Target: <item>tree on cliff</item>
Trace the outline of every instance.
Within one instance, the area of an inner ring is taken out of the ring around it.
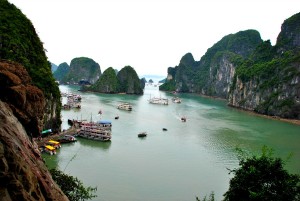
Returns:
[[[234,177],[230,180],[230,184],[229,189],[224,195],[225,197],[224,201],[239,200],[268,200],[277,201],[286,200],[295,201],[300,199],[300,176],[295,174],[289,174],[284,168],[284,162],[279,158],[274,158],[272,155],[272,151],[264,146],[263,151],[261,156],[257,156],[247,157],[240,155],[239,162],[240,168],[236,169],[230,171],[230,173],[234,173]]]

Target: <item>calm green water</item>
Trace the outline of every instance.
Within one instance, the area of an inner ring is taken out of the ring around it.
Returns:
[[[275,150],[275,156],[286,158],[291,152],[294,156],[287,164],[287,168],[291,172],[300,174],[300,126],[255,116],[226,106],[226,102],[188,94],[180,94],[181,104],[171,103],[167,106],[149,104],[147,100],[152,96],[171,98],[173,95],[158,91],[157,87],[146,87],[144,96],[124,95],[114,95],[78,92],[76,87],[60,86],[61,91],[82,94],[82,110],[62,111],[63,123],[62,128],[68,128],[67,119],[88,119],[99,120],[100,116],[96,114],[101,108],[103,112],[101,119],[113,121],[112,142],[102,142],[80,139],[76,143],[63,145],[56,156],[44,156],[49,167],[57,167],[69,174],[77,177],[87,186],[98,187],[96,200],[111,201],[118,201],[122,200],[135,201],[145,200],[150,201],[186,201],[195,200],[195,196],[203,197],[213,191],[217,200],[221,200],[222,196],[228,189],[229,181],[232,176],[228,174],[227,168],[237,168],[238,164],[235,148],[239,147],[247,151],[259,153],[263,145],[267,145]],[[121,102],[130,102],[133,106],[133,112],[119,110],[115,107]],[[143,139],[138,138],[137,134],[142,131],[148,131],[148,136]],[[180,122],[180,116],[187,116],[187,123]],[[117,120],[113,119],[117,115],[121,117]],[[166,127],[168,131],[161,130]]]

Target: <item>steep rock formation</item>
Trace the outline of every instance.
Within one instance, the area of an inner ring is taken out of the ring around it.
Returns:
[[[234,61],[238,58],[244,58],[249,56],[262,41],[258,32],[254,30],[248,30],[244,31],[241,31],[235,34],[231,34],[224,37],[217,43],[207,50],[206,54],[202,57],[200,61],[195,61],[191,53],[184,55],[180,61],[179,65],[173,68],[171,67],[168,68],[168,81],[159,88],[162,90],[175,90],[181,92],[200,93],[205,95],[221,97],[222,98],[227,98],[232,79],[235,71],[235,66]]]
[[[213,78],[210,83],[211,89],[211,90],[210,94],[225,99],[227,98],[229,93],[233,78],[235,74],[235,66],[232,62],[231,60],[232,54],[228,53],[221,54],[219,59],[212,63],[212,66],[216,67],[217,65],[217,68],[214,72],[213,68],[210,68],[210,77]]]
[[[298,13],[283,22],[275,47],[271,45],[270,41],[262,41],[258,32],[254,30],[248,30],[229,35],[224,37],[212,47],[208,49],[206,53],[199,62],[193,62],[189,54],[185,55],[181,60],[178,66],[172,68],[168,68],[168,78],[166,83],[160,86],[160,90],[165,90],[196,93],[223,98],[228,100],[229,105],[236,107],[254,111],[263,114],[280,116],[286,118],[300,119],[300,34],[300,13]]]
[[[0,99],[8,104],[14,113],[14,114],[20,121],[28,132],[35,136],[39,136],[41,130],[43,126],[43,114],[46,102],[42,91],[35,86],[32,85],[32,81],[24,67],[17,63],[8,61],[0,60],[0,88],[1,90]]]
[[[70,70],[70,66],[65,62],[63,63],[61,63],[58,67],[57,69],[53,74],[54,77],[57,81],[62,82],[65,77],[69,72]]]
[[[140,79],[139,78],[135,70],[130,66],[126,66],[120,70],[117,75],[117,77],[119,81],[119,92],[129,94],[135,94],[139,95],[143,94],[143,90]]]
[[[0,84],[1,88],[0,99],[0,185],[0,194],[1,200],[9,201],[20,200],[55,200],[60,201],[68,200],[59,187],[55,184],[42,159],[39,151],[36,145],[31,139],[38,136],[43,126],[43,119],[45,104],[44,96],[42,91],[36,87],[32,85],[32,81],[24,67],[16,63],[2,60],[0,63]]]
[[[17,62],[23,65],[32,79],[33,84],[43,91],[46,101],[46,107],[44,107],[44,124],[46,128],[51,128],[54,130],[59,130],[61,125],[60,114],[60,105],[61,105],[59,89],[51,72],[51,66],[47,59],[43,46],[36,32],[34,27],[30,21],[21,11],[12,4],[5,0],[1,0],[0,3],[0,51],[0,58]]]
[[[235,79],[229,99],[229,104],[233,106],[255,111],[263,114],[279,116],[286,118],[300,119],[300,13],[299,13],[286,20],[282,23],[281,31],[278,37],[275,47],[264,44],[263,47],[264,51],[259,51],[263,48],[258,49],[260,55],[268,55],[264,58],[252,58],[252,62],[250,66],[248,61],[243,62],[237,69],[236,79]]]
[[[89,90],[102,93],[118,93],[119,89],[119,83],[115,70],[111,67],[109,67],[109,68],[105,70],[101,76],[94,85],[91,86],[88,90]]]
[[[70,69],[68,73],[62,80],[62,82],[67,83],[67,82],[71,84],[78,84],[79,80],[83,80],[87,81],[92,84],[96,82],[99,78],[101,74],[101,72],[100,65],[97,63],[92,59],[84,57],[78,57],[80,58],[76,58],[72,59],[70,66]]]
[[[52,63],[51,64],[51,70],[53,74],[57,69],[58,67],[56,64]]]

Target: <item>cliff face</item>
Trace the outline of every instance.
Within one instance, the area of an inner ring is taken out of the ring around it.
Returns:
[[[54,130],[59,130],[61,125],[60,116],[60,94],[59,89],[51,73],[51,66],[47,59],[43,46],[36,32],[34,27],[30,21],[21,11],[12,4],[5,0],[1,0],[0,3],[0,43],[0,59],[4,59],[14,61],[23,65],[32,79],[33,84],[43,91],[46,101],[46,107],[44,107],[44,122],[46,128],[51,128]],[[24,89],[20,89],[18,98],[23,98],[24,94],[20,91]]]
[[[61,80],[65,83],[69,82],[71,84],[79,84],[77,83],[81,80],[89,81],[88,82],[93,84],[94,83],[98,80],[101,74],[101,72],[100,65],[97,63],[92,59],[84,57],[78,57],[80,58],[75,58],[71,61],[69,73],[68,71],[67,75]]]
[[[63,81],[64,77],[68,74],[70,69],[69,65],[65,62],[63,63],[62,63],[58,66],[57,70],[53,73],[54,78],[59,81],[61,81],[59,82]]]
[[[179,65],[173,68],[168,68],[168,81],[164,85],[160,86],[160,90],[175,90],[181,92],[187,92],[196,93],[223,98],[228,100],[228,104],[232,106],[249,110],[255,111],[262,114],[272,115],[288,118],[300,119],[300,60],[300,12],[284,21],[275,46],[271,45],[270,41],[262,41],[258,32],[253,30],[249,30],[226,36],[209,49],[199,62],[193,60],[189,54],[185,55],[181,60]]]
[[[245,61],[237,68],[236,81],[233,86],[229,99],[229,104],[233,106],[255,111],[263,114],[274,115],[286,118],[300,119],[300,38],[300,12],[285,21],[282,25],[275,47],[269,46],[264,46],[265,51],[260,51],[260,54],[271,54],[272,57],[268,56],[269,59],[253,59],[252,65],[247,65]]]
[[[210,85],[211,87],[211,91],[210,93],[221,98],[222,98],[226,99],[228,96],[234,75],[235,75],[235,65],[231,62],[230,57],[231,59],[231,55],[226,54],[222,54],[222,56],[211,66],[218,66],[218,68],[215,73],[213,69],[214,68],[210,68],[210,73],[211,81]]]
[[[106,69],[101,76],[94,85],[93,85],[88,89],[96,92],[105,93],[118,93],[119,89],[119,83],[115,70],[111,67],[107,69]]]
[[[126,66],[123,68],[118,72],[117,77],[119,81],[119,92],[129,94],[135,94],[139,95],[143,94],[143,90],[141,82],[135,70],[130,66]]]
[[[1,90],[0,99],[6,102],[14,113],[14,114],[24,126],[26,130],[34,136],[38,136],[43,126],[43,114],[46,103],[45,98],[42,91],[35,86],[32,85],[32,81],[24,67],[19,64],[12,62],[0,60],[0,86]]]
[[[44,110],[46,105],[42,91],[36,87],[32,85],[32,81],[24,67],[19,64],[2,60],[0,63],[0,84],[1,88],[0,99],[0,185],[0,195],[2,200],[12,201],[17,200],[68,200],[52,179],[42,159],[36,144],[33,143],[32,138],[38,136],[43,126]]]
[[[174,90],[182,92],[199,93],[206,95],[227,98],[229,90],[235,71],[236,64],[232,61],[237,58],[245,58],[252,54],[258,44],[262,42],[260,35],[256,30],[247,30],[245,31],[241,31],[235,34],[231,34],[224,37],[212,47],[207,50],[206,54],[202,57],[200,61],[195,61],[192,55],[189,53],[183,56],[178,66],[168,69],[168,78],[169,82],[174,82],[174,88],[167,83],[159,87],[162,90]]]

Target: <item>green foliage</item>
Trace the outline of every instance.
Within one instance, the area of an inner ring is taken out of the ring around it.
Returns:
[[[64,79],[64,78],[68,73],[70,69],[69,65],[65,62],[61,64],[60,64],[57,69],[53,74],[53,76],[54,76],[56,80],[61,81]]]
[[[169,81],[168,81],[163,84],[159,86],[159,90],[166,91],[174,91],[176,90],[175,83],[174,79],[173,79]]]
[[[46,97],[53,97],[56,99],[60,99],[60,93],[57,85],[52,75],[51,68],[51,64],[47,60],[47,59],[43,45],[38,36],[36,32],[34,27],[30,21],[23,13],[12,4],[5,0],[1,0],[0,3],[0,43],[2,47],[0,49],[0,59],[5,59],[17,62],[21,64],[25,67],[29,74],[32,79],[33,83],[43,91]]]
[[[60,118],[60,107],[61,103],[60,98],[60,92],[57,83],[56,83],[51,71],[51,64],[48,62],[43,45],[38,36],[30,20],[18,9],[12,4],[5,0],[0,0],[0,59],[4,59],[14,61],[23,65],[26,69],[32,80],[33,84],[42,90],[49,103],[57,104],[56,111],[50,111],[56,119],[45,119],[44,125],[55,129],[59,128],[61,123]]]
[[[288,49],[299,48],[299,46],[295,43],[293,42],[295,38],[293,37],[300,34],[300,12],[296,14],[285,20],[283,24],[282,23],[282,28],[280,33],[277,38],[277,42],[276,45],[277,49],[285,50]]]
[[[220,59],[224,56],[228,57],[233,63],[237,64],[242,63],[243,58],[247,58],[261,42],[260,34],[255,30],[247,30],[245,31],[241,31],[235,34],[230,34],[224,37],[218,42],[210,48],[209,48],[205,54],[201,59],[199,63],[198,69],[195,73],[189,72],[194,75],[190,77],[195,83],[195,87],[200,91],[203,89],[208,89],[212,87],[210,85],[212,77],[210,77],[210,73],[211,67],[213,71],[212,74],[214,76],[219,68],[219,64]]]
[[[135,70],[130,66],[126,66],[120,70],[117,75],[120,85],[119,86],[119,92],[123,93],[132,94],[143,94],[143,90],[141,82]]]
[[[92,82],[91,81],[96,79],[97,77],[101,75],[101,72],[100,65],[97,63],[92,59],[84,57],[73,58],[70,64],[70,69],[66,76],[61,80],[65,83],[68,82],[75,83],[77,84],[81,79]]]
[[[108,93],[117,93],[119,89],[119,82],[115,73],[115,71],[112,67],[108,67],[110,68],[106,69],[96,83],[90,87],[90,90],[99,92]]]
[[[258,78],[263,81],[267,81],[267,83],[261,82],[262,83],[260,87],[264,88],[275,87],[282,83],[283,81],[286,82],[292,79],[298,72],[293,68],[288,67],[294,62],[300,62],[300,52],[287,51],[282,55],[279,58],[274,55],[272,60],[265,60],[264,56],[261,61],[258,57],[255,58],[259,60],[245,60],[241,65],[237,67],[236,72],[237,76],[244,82],[246,82],[254,78]],[[289,71],[290,73],[283,74],[284,71]],[[272,81],[269,81],[271,77]]]
[[[56,169],[51,169],[50,172],[52,176],[53,179],[69,199],[71,201],[82,201],[91,199],[97,196],[92,193],[98,190],[96,189],[98,188],[87,187],[86,189],[83,185],[82,182],[75,177],[65,174],[61,171]]]
[[[229,189],[224,195],[225,201],[238,200],[250,200],[268,200],[272,201],[291,200],[296,200],[295,201],[300,199],[300,176],[295,174],[289,174],[284,168],[284,163],[282,159],[273,157],[273,153],[271,149],[264,147],[261,156],[253,156],[249,157],[245,155],[245,153],[240,151],[239,159],[239,163],[240,167],[229,172],[234,174],[234,176],[230,181]]]

